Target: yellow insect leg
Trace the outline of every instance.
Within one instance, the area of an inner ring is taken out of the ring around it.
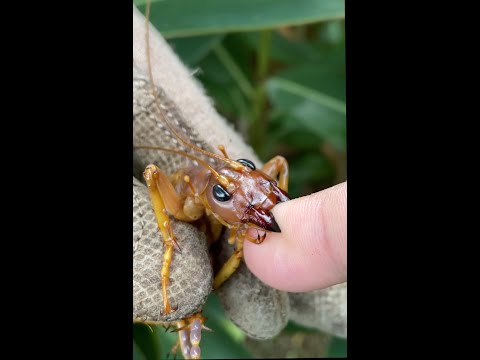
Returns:
[[[168,300],[167,289],[169,282],[169,270],[172,259],[174,248],[180,249],[178,245],[170,225],[170,220],[168,216],[162,196],[159,189],[159,180],[161,175],[164,176],[160,169],[154,165],[149,165],[144,172],[144,176],[149,190],[158,226],[161,232],[165,248],[165,251],[163,257],[163,263],[161,271],[162,291],[163,298],[164,312],[162,315],[170,313],[173,311]]]
[[[288,192],[288,185],[289,169],[287,160],[281,156],[276,156],[270,160],[262,167],[262,171],[274,179],[278,176],[279,183],[278,184],[281,189]]]
[[[222,267],[215,277],[213,285],[214,290],[218,289],[238,268],[243,257],[243,246],[245,238],[246,233],[241,233],[237,234],[236,244],[236,248],[234,252],[227,261]]]

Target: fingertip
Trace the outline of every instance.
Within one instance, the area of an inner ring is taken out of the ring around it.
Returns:
[[[272,211],[282,233],[269,233],[262,244],[245,243],[245,260],[249,268],[260,280],[277,289],[289,291],[306,291],[323,288],[346,280],[346,182],[327,190],[279,204]]]
[[[285,288],[285,281],[288,271],[285,270],[285,266],[289,263],[283,261],[284,256],[285,240],[284,236],[280,233],[268,233],[264,241],[260,244],[256,244],[246,241],[244,245],[244,257],[248,268],[263,282],[272,287],[282,290],[288,290],[288,283]],[[280,264],[278,261],[280,258]]]

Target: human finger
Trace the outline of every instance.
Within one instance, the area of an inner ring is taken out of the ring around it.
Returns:
[[[258,245],[246,241],[244,249],[245,260],[250,270],[265,283],[277,289],[293,292],[299,292],[320,289],[346,281],[347,277],[346,252],[346,219],[347,187],[345,182],[328,189],[306,196],[276,205],[273,210],[273,214],[281,229],[281,233],[269,233],[263,243]]]

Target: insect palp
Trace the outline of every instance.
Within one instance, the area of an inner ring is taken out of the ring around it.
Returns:
[[[240,220],[242,221],[240,222],[246,222],[249,220],[245,218],[247,217],[246,216],[253,207],[253,203],[250,201],[247,207],[245,207],[244,211]]]

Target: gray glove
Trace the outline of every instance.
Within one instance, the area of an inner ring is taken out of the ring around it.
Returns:
[[[160,317],[163,304],[162,299],[160,273],[164,249],[151,204],[150,197],[141,175],[146,165],[154,162],[166,175],[186,165],[190,160],[181,156],[160,151],[136,149],[134,153],[133,204],[134,231],[133,238],[133,260],[134,264],[133,285],[134,304],[132,317],[144,321],[176,321],[194,313],[202,307],[212,289],[213,273],[209,257],[205,235],[188,223],[172,220],[172,226],[182,249],[181,253],[175,252],[172,262],[168,292],[171,305],[178,305],[178,311]],[[270,288],[257,279],[243,263],[234,274],[217,292],[228,317],[250,336],[257,339],[268,339],[278,334],[290,319],[307,326],[311,326],[346,338],[346,283],[328,289],[302,294],[290,294]],[[191,141],[205,149],[214,152],[217,145],[224,144],[231,158],[249,158],[261,167],[259,159],[240,137],[214,110],[199,84],[188,72],[160,35],[151,26],[150,45],[155,81],[160,90],[161,100],[172,115],[172,120],[178,122]],[[153,104],[153,97],[145,72],[146,67],[145,48],[145,18],[134,8],[133,14],[134,34],[133,103],[134,111],[133,116],[134,144],[156,146],[178,149],[179,144],[164,128]],[[222,240],[222,250],[217,261],[223,263],[234,249]]]

